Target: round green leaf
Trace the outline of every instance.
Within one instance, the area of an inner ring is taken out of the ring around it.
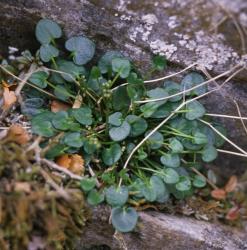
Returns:
[[[58,49],[53,46],[49,44],[43,44],[40,48],[40,57],[43,62],[48,62],[53,58],[57,57],[59,54],[59,53]]]
[[[130,136],[132,137],[136,137],[144,133],[146,130],[148,126],[148,125],[145,119],[142,118],[134,115],[128,115],[126,118],[126,120],[129,124],[131,127]]]
[[[60,38],[62,35],[62,31],[58,24],[51,20],[47,19],[42,19],[37,23],[35,33],[37,40],[42,44],[49,44],[52,40],[56,38]]]
[[[181,153],[184,149],[182,144],[179,140],[175,138],[171,138],[169,141],[169,146],[171,149],[173,154],[174,153]]]
[[[66,49],[72,52],[73,52],[73,59],[75,63],[79,65],[83,65],[90,61],[93,57],[95,52],[95,45],[92,41],[85,37],[79,36],[75,37],[73,37],[66,41],[65,45]]]
[[[102,159],[105,164],[109,166],[110,166],[116,163],[120,158],[122,154],[121,147],[119,144],[114,144],[109,147],[110,148],[105,148],[102,153]]]
[[[108,117],[108,123],[115,126],[120,126],[122,123],[122,113],[120,112],[116,112],[112,114]]]
[[[187,108],[188,110],[185,115],[186,119],[190,120],[194,120],[203,116],[206,112],[206,111],[203,105],[199,102],[195,100],[187,104]]]
[[[80,108],[74,109],[73,108],[71,112],[73,116],[80,124],[84,125],[88,126],[86,125],[91,125],[93,121],[92,116],[92,111],[89,107],[85,106]]]
[[[63,101],[66,101],[70,96],[70,94],[66,87],[63,85],[57,85],[55,89],[54,90],[54,95],[59,99]]]
[[[165,56],[157,55],[152,59],[152,63],[154,68],[155,69],[159,71],[163,71],[166,67],[167,65],[167,61]]]
[[[43,71],[41,71],[33,73],[29,79],[30,82],[41,88],[45,88],[47,87],[47,83],[46,80],[48,79],[49,75],[48,73]]]
[[[80,133],[78,132],[73,132],[69,133],[66,133],[63,139],[63,142],[67,145],[71,147],[78,148],[82,147],[83,145],[83,140]]]
[[[68,82],[74,82],[76,78],[77,78],[82,75],[85,75],[86,73],[86,71],[84,67],[83,66],[79,66],[70,61],[62,60],[61,60],[57,63],[58,67],[58,70],[62,72],[66,72],[63,74],[61,74],[62,78]]]
[[[176,183],[176,189],[179,191],[187,191],[191,189],[191,182],[189,177],[187,176],[180,176],[179,181],[180,182]]]
[[[157,131],[153,133],[147,140],[147,142],[151,149],[157,149],[161,147],[163,143],[164,139],[163,135],[159,132]],[[146,136],[152,131],[148,131],[145,133],[145,137]]]
[[[151,103],[147,103],[141,106],[140,109],[142,112],[145,118],[151,117],[156,111],[159,107],[159,103],[158,105],[157,102],[149,102]]]
[[[129,122],[124,121],[121,126],[117,127],[113,127],[109,130],[109,134],[112,140],[115,141],[121,141],[125,139],[130,133],[131,128],[129,124],[127,123]]]
[[[55,134],[55,130],[52,125],[51,121],[52,121],[54,115],[52,112],[46,111],[45,111],[33,117],[32,121],[31,122],[32,128],[32,132],[41,136],[47,137],[51,137]]]
[[[96,180],[93,176],[92,178],[85,178],[81,180],[80,185],[81,189],[86,192],[87,192],[93,189],[96,185]]]
[[[156,200],[157,196],[156,192],[152,185],[148,183],[146,186],[143,182],[143,184],[140,188],[142,196],[148,201],[152,202]]]
[[[117,208],[113,208],[111,213],[112,223],[115,229],[120,232],[128,232],[132,231],[135,227],[138,219],[138,215],[135,209],[133,208],[125,208],[115,207]]]
[[[155,175],[153,175],[150,179],[150,183],[152,187],[156,194],[156,199],[154,199],[158,202],[163,203],[167,201],[168,201],[170,194],[169,196],[169,192],[166,187],[162,179],[159,177]]]
[[[92,189],[88,194],[87,199],[87,201],[90,205],[95,206],[103,202],[104,200],[104,195],[103,193],[99,193],[96,189]]]
[[[165,183],[169,184],[173,184],[178,182],[179,178],[179,176],[177,172],[172,168],[167,168],[163,170],[162,173],[162,177]]]
[[[168,95],[167,91],[163,88],[161,88],[157,87],[157,88],[147,91],[147,94],[149,98],[153,99],[157,99],[167,97]],[[160,101],[156,101],[155,103],[159,105],[161,105],[167,102],[167,99]]]
[[[193,180],[193,186],[198,188],[202,188],[206,186],[207,182],[206,183],[206,178],[204,176],[196,175]]]
[[[114,58],[112,61],[112,70],[117,73],[119,73],[120,77],[123,78],[127,78],[129,76],[131,68],[131,64],[130,64],[129,60],[128,60],[124,58]]]
[[[84,150],[86,153],[91,155],[92,154],[97,150],[97,145],[91,142],[90,140],[86,139],[84,142],[83,149],[84,147]]]
[[[109,51],[105,53],[100,59],[98,63],[98,66],[102,74],[104,74],[111,71],[112,65],[112,60],[116,58],[122,58],[123,56],[120,52],[116,51]]]
[[[167,80],[164,83],[165,90],[168,94],[169,96],[177,93],[180,92],[180,85],[177,83],[173,81]],[[176,102],[182,99],[182,95],[177,95],[179,96],[176,96],[169,98],[169,101],[174,102]]]
[[[60,111],[56,113],[55,114],[52,120],[52,123],[55,128],[61,130],[68,130],[70,127],[70,119],[67,112],[65,111]]]
[[[205,162],[211,162],[217,158],[218,154],[217,150],[214,146],[210,145],[209,145],[205,147],[202,152],[202,160]]]
[[[167,155],[163,155],[160,159],[161,163],[166,166],[169,167],[179,167],[180,165],[180,158],[178,154],[165,154]]]
[[[181,86],[181,91],[186,90],[198,85],[203,82],[205,81],[204,77],[201,75],[195,72],[193,72],[188,74],[182,79]],[[202,94],[206,93],[207,89],[206,85],[204,85],[186,93],[187,96],[193,94],[191,95],[196,95],[198,96]]]
[[[131,101],[128,95],[126,88],[126,86],[123,86],[118,88],[114,91],[113,92],[112,97],[112,101],[113,109],[117,111],[119,111],[128,110]]]
[[[200,144],[198,145],[203,144],[207,144],[208,142],[208,137],[204,134],[198,131],[197,131],[193,134],[194,138],[194,143],[196,144]]]
[[[114,207],[118,206],[122,206],[127,202],[128,198],[128,188],[124,186],[119,187],[115,188],[116,187],[112,186],[108,188],[107,188],[105,192],[106,198],[107,203],[112,206]]]
[[[155,111],[155,112],[152,113],[150,117],[153,118],[163,118],[168,117],[171,113],[171,112],[175,110],[176,108],[177,103],[173,103],[169,101],[162,105],[158,107]]]

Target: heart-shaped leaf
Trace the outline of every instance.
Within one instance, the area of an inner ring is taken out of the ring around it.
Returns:
[[[163,88],[161,88],[157,87],[157,88],[147,91],[147,94],[149,98],[154,99],[164,98],[168,96],[168,95],[167,91]],[[154,102],[159,105],[159,106],[167,102],[167,99],[163,100]]]
[[[179,177],[178,173],[173,169],[171,168],[167,168],[163,170],[162,173],[162,177],[165,183],[169,184],[173,184],[178,182],[179,181]]]
[[[82,147],[83,145],[83,140],[80,133],[78,132],[73,132],[69,133],[66,133],[63,139],[63,142],[67,145],[71,147],[78,148]]]
[[[55,114],[52,120],[52,122],[53,126],[57,129],[62,130],[64,131],[69,129],[70,127],[70,119],[68,113],[65,111],[60,111],[56,113]]]
[[[182,79],[181,86],[181,91],[183,91],[191,88],[198,85],[203,82],[205,81],[204,77],[201,75],[195,72],[193,72],[188,74]],[[204,85],[186,93],[187,96],[192,94],[193,95],[198,95],[198,96],[203,94],[206,93],[207,89],[206,85]]]
[[[115,141],[121,141],[125,139],[130,133],[131,128],[129,124],[127,123],[129,122],[124,121],[121,126],[117,127],[113,127],[109,130],[109,134],[112,140]]]
[[[148,103],[147,103],[141,106],[140,109],[142,112],[144,117],[147,118],[152,116],[156,111],[159,107],[159,103],[158,105],[157,102],[150,102]]]
[[[148,126],[148,125],[145,119],[142,118],[135,115],[128,115],[126,118],[126,120],[129,124],[131,127],[130,136],[132,137],[136,137],[144,133],[146,130]]]
[[[206,112],[206,111],[203,105],[199,102],[195,100],[187,104],[187,108],[188,110],[185,115],[186,119],[190,120],[194,120],[203,116]]]
[[[151,149],[156,149],[160,148],[163,144],[164,138],[162,134],[159,132],[157,131],[153,133],[147,140],[147,142]],[[146,136],[152,131],[148,131],[145,133],[145,137]]]
[[[53,112],[45,111],[33,117],[32,122],[31,120],[32,127],[32,131],[35,135],[36,134],[46,137],[50,137],[54,135],[55,134],[55,130],[53,127],[51,122],[54,116]]]
[[[96,189],[92,189],[88,194],[87,199],[88,204],[93,205],[91,206],[95,206],[98,205],[104,201],[104,195],[103,193],[99,193]]]
[[[85,178],[81,180],[80,185],[80,186],[83,191],[88,192],[93,189],[96,185],[96,179],[93,177],[89,178]]]
[[[108,123],[115,126],[120,126],[122,123],[123,122],[122,117],[122,113],[120,112],[116,112],[112,114],[108,117]]]
[[[98,63],[98,66],[102,74],[104,74],[108,72],[111,72],[112,66],[112,60],[116,58],[123,58],[123,56],[120,52],[116,51],[109,51],[105,53],[100,59]]]
[[[126,86],[124,86],[117,88],[114,92],[113,90],[112,99],[113,109],[117,111],[121,111],[126,110],[128,109],[131,101],[128,95],[126,88]]]
[[[172,95],[176,94],[180,92],[180,85],[178,83],[168,80],[167,79],[164,83],[165,90],[168,94],[169,96]],[[182,94],[180,95],[169,98],[169,101],[174,102],[176,102],[182,99]]]
[[[182,144],[179,140],[175,138],[171,138],[169,141],[169,146],[171,149],[173,154],[174,153],[181,153],[184,149]]]
[[[166,187],[163,181],[159,176],[153,175],[150,179],[150,183],[152,187],[156,194],[156,201],[162,203],[168,201],[169,197],[170,197],[169,192]]]
[[[153,68],[159,71],[163,71],[167,66],[167,61],[165,56],[157,55],[152,59]]]
[[[80,124],[88,126],[92,124],[93,121],[92,116],[92,111],[89,107],[85,106],[83,106],[83,107],[75,109],[71,109],[73,110],[71,112],[73,116]]]
[[[163,155],[160,159],[161,163],[166,166],[169,167],[179,167],[180,165],[180,158],[178,154],[165,154],[167,155]]]
[[[207,144],[208,142],[208,137],[204,134],[198,131],[197,131],[192,135],[194,136],[194,140],[193,140],[195,144],[200,144],[198,145],[203,144]]]
[[[54,95],[59,99],[63,101],[66,101],[71,95],[68,90],[64,85],[57,85],[55,89],[54,90]]]
[[[193,186],[198,188],[202,188],[206,186],[207,182],[206,183],[206,178],[203,176],[199,175],[195,175],[194,179],[193,180]]]
[[[57,63],[58,66],[58,70],[62,72],[66,72],[63,74],[61,74],[62,78],[68,82],[74,82],[79,76],[87,74],[86,73],[86,71],[84,67],[83,66],[79,66],[70,61],[62,60],[61,60]]]
[[[179,191],[187,191],[191,189],[191,182],[189,177],[187,176],[180,176],[178,183],[176,183],[176,189]]]
[[[131,64],[130,64],[129,60],[128,60],[124,58],[114,58],[112,61],[112,70],[120,75],[121,78],[127,78],[129,76],[131,68]]]
[[[112,186],[108,188],[107,188],[105,192],[106,198],[107,203],[112,206],[114,207],[118,206],[122,206],[127,202],[128,198],[128,188],[124,186],[118,187],[120,188],[114,188],[116,187]]]
[[[113,208],[111,213],[112,223],[115,229],[120,232],[128,232],[132,231],[135,227],[138,219],[138,215],[135,209],[133,208],[125,208],[115,207],[117,208]]]
[[[42,44],[49,44],[52,40],[56,38],[60,38],[62,35],[62,31],[58,24],[51,20],[47,19],[42,19],[37,23],[35,33],[37,40]]]
[[[53,46],[54,45],[47,44],[43,44],[40,48],[40,57],[43,62],[48,62],[53,58],[58,57],[59,53],[58,49]]]
[[[41,88],[46,88],[47,86],[47,82],[46,82],[49,76],[50,75],[46,72],[42,71],[38,71],[38,72],[33,73],[29,79],[30,82]]]
[[[120,158],[122,154],[121,147],[119,144],[114,144],[109,147],[110,148],[105,148],[102,153],[102,159],[105,164],[109,166],[110,166],[116,163]]]
[[[217,158],[218,154],[217,150],[214,146],[210,145],[208,145],[203,149],[202,154],[202,160],[205,162],[211,162]]]
[[[67,50],[73,52],[73,59],[75,63],[79,65],[83,65],[90,61],[93,57],[95,52],[95,45],[92,41],[85,37],[81,36],[76,36],[78,37],[73,37],[66,41],[65,46]]]

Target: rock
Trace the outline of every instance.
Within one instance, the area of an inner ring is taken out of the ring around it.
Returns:
[[[206,69],[212,75],[220,74],[246,59],[247,2],[243,0],[213,0],[209,1],[203,0],[174,0],[164,1],[134,0],[130,1],[118,0],[69,0],[48,1],[44,0],[0,0],[0,20],[1,24],[0,33],[0,51],[7,51],[7,45],[16,46],[20,48],[28,48],[37,49],[38,45],[34,37],[34,28],[37,20],[43,17],[54,19],[63,26],[67,37],[74,35],[83,34],[93,39],[97,44],[99,56],[103,51],[111,49],[121,50],[127,56],[131,57],[141,69],[145,70],[148,66],[153,53],[158,53],[166,55],[170,62],[171,70],[167,73],[177,71],[192,63],[196,62]],[[245,82],[247,78],[247,71],[243,70],[224,86],[221,90],[210,95],[204,100],[210,113],[237,115],[237,111],[233,99],[237,101],[243,116],[247,116],[247,86]],[[226,176],[233,174],[241,174],[246,170],[247,162],[246,158],[222,154],[215,164],[220,167],[219,172]],[[229,138],[243,148],[247,145],[247,136],[239,120],[219,119],[227,128],[229,132]],[[226,149],[236,150],[230,146],[226,145]],[[216,82],[222,84],[222,79]],[[214,87],[214,82],[209,85]]]
[[[198,250],[246,250],[247,246],[246,235],[231,228],[216,224],[212,224],[207,222],[197,221],[194,219],[163,214],[156,212],[140,212],[140,222],[135,232],[125,234],[115,233],[112,227],[109,223],[108,218],[109,212],[107,207],[100,207],[94,210],[92,221],[88,223],[82,239],[80,243],[80,247],[87,247],[93,244],[98,245],[104,244],[115,250],[122,249],[126,249],[137,250],[141,249],[146,250],[154,249],[159,250],[185,250],[183,249]]]

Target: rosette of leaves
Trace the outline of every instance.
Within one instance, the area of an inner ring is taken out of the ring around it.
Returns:
[[[206,112],[204,105],[193,98],[205,93],[207,89],[202,75],[194,71],[185,75],[181,82],[170,80],[154,88],[146,88],[142,75],[129,60],[122,53],[115,51],[108,51],[101,57],[96,65],[86,65],[93,57],[95,50],[95,44],[86,37],[76,36],[68,39],[65,44],[66,51],[56,52],[61,46],[54,41],[62,36],[60,28],[50,20],[39,21],[36,30],[36,36],[41,44],[40,57],[46,67],[32,74],[29,80],[35,87],[46,92],[52,92],[56,97],[71,106],[75,102],[76,96],[82,96],[82,102],[80,108],[71,108],[54,113],[45,108],[45,103],[38,105],[38,99],[33,100],[25,100],[26,106],[32,108],[30,113],[33,133],[41,136],[45,139],[41,146],[45,147],[55,136],[60,135],[57,144],[53,145],[46,153],[46,157],[53,159],[65,153],[77,153],[84,156],[86,167],[86,174],[89,174],[89,167],[95,171],[96,177],[85,177],[81,182],[81,189],[87,198],[87,202],[93,206],[105,202],[112,207],[112,224],[118,231],[125,232],[133,230],[137,222],[138,215],[133,205],[139,206],[143,202],[151,202],[165,203],[172,197],[182,199],[193,194],[194,190],[205,187],[206,179],[201,175],[195,175],[191,167],[201,170],[197,165],[214,161],[217,156],[217,148],[223,145],[224,141],[215,131],[201,122]],[[157,55],[152,62],[152,68],[146,75],[150,75],[156,71],[164,71],[168,65],[165,58]],[[126,169],[122,169],[129,155],[138,144],[138,149],[133,155]],[[225,135],[224,129],[218,124],[212,123],[215,128]],[[173,113],[173,117],[162,126],[159,126],[163,120]],[[180,110],[176,110],[183,102],[187,102]],[[42,98],[39,96],[31,98]]]

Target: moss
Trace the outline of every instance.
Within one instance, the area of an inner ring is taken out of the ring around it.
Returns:
[[[26,154],[24,149],[13,143],[9,143],[4,145],[0,145],[0,221],[1,225],[0,232],[0,249],[10,249],[12,250],[27,249],[28,245],[33,243],[34,238],[38,239],[45,245],[45,249],[73,249],[77,241],[82,234],[82,230],[88,213],[84,207],[83,197],[81,192],[73,188],[74,183],[68,183],[65,190],[69,192],[70,199],[68,200],[62,197],[60,193],[51,189],[46,183],[42,173],[44,167],[35,163],[32,153]],[[61,178],[56,177],[49,174],[49,176],[55,182],[61,182]]]

